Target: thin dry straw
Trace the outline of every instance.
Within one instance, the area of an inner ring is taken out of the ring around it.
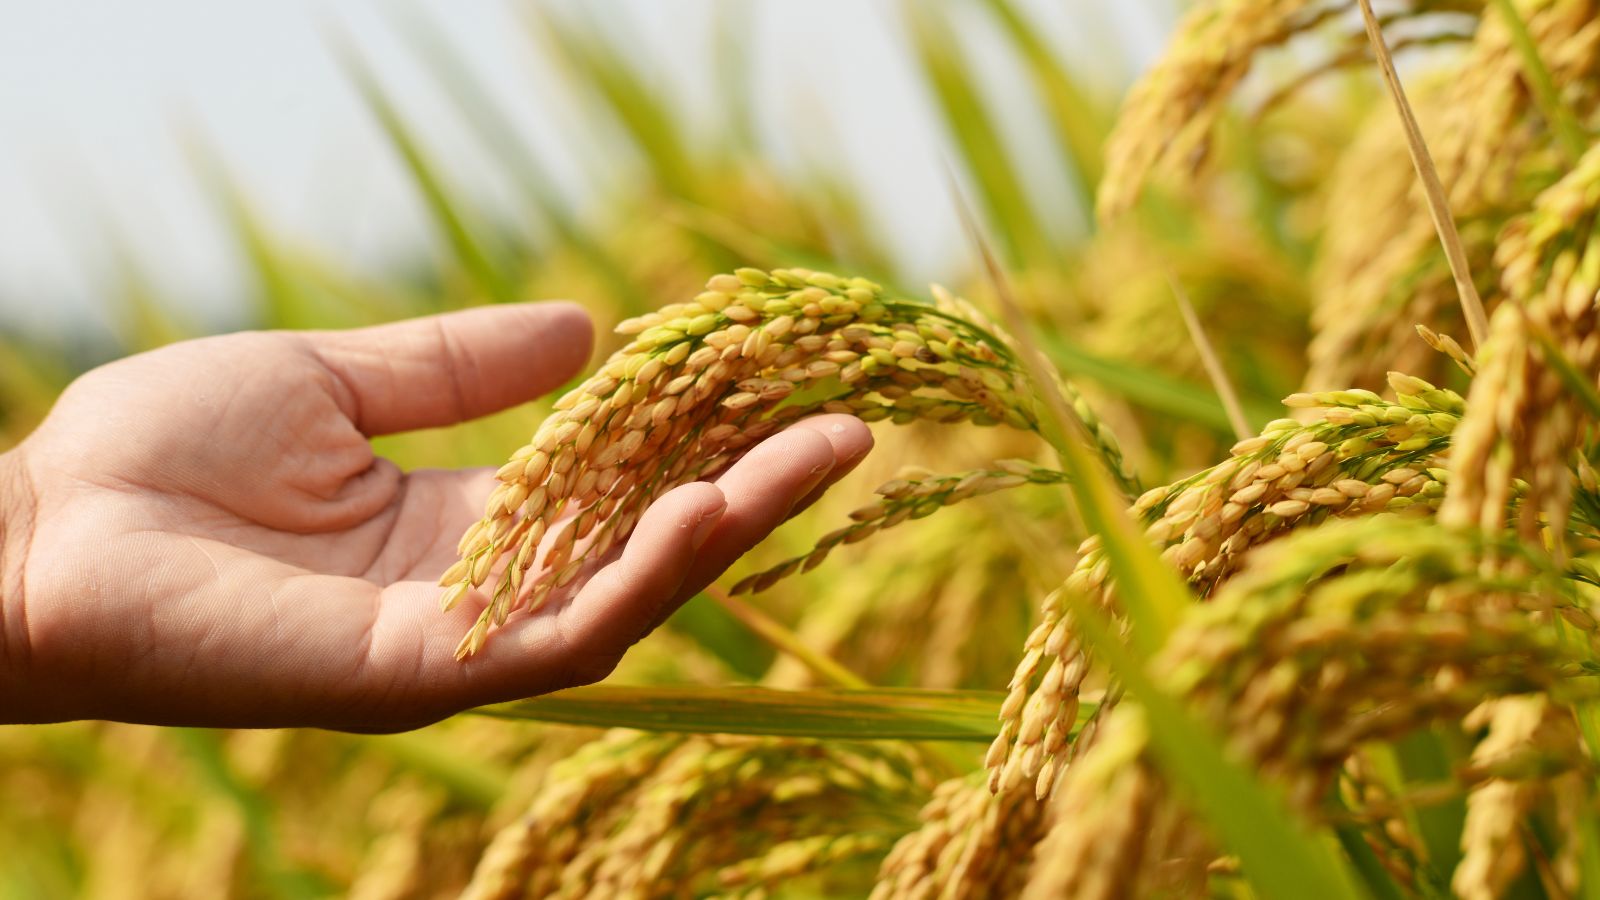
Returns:
[[[1448,199],[1412,109],[1396,72],[1378,20],[1373,11],[1369,0],[1358,0],[1369,38],[1380,69],[1403,124],[1412,161],[1423,187],[1430,214],[1444,248],[1457,289],[1474,348],[1481,347],[1487,335],[1487,316],[1472,279],[1466,255],[1450,209]]]
[[[1168,272],[1167,279],[1195,347],[1224,408],[1238,440],[1244,440],[1255,435],[1245,415],[1237,394],[1218,355],[1208,337],[1186,292],[1175,276]]]
[[[835,660],[809,646],[789,629],[762,611],[746,603],[714,584],[704,592],[742,624],[775,648],[791,655],[820,678],[839,687],[854,689],[866,689],[872,687],[870,683]]]

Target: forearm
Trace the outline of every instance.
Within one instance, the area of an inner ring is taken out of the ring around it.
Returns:
[[[15,451],[0,454],[0,725],[36,720],[38,714],[32,710],[26,676],[30,656],[26,629],[24,564],[28,554],[34,514],[33,492],[19,453]]]

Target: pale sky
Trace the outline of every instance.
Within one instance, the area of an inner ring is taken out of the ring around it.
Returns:
[[[180,134],[197,131],[214,146],[275,228],[338,259],[373,269],[426,248],[430,239],[414,191],[328,50],[330,34],[343,33],[366,55],[446,170],[483,197],[503,196],[481,151],[463,139],[444,102],[396,31],[397,13],[418,9],[438,24],[506,103],[573,197],[582,202],[597,193],[582,171],[610,180],[626,176],[576,123],[575,106],[510,0],[228,0],[0,0],[0,327],[86,335],[104,327],[101,298],[111,264],[103,236],[110,222],[131,243],[164,290],[200,319],[224,327],[237,318],[243,281],[236,252],[186,162]],[[937,277],[963,256],[961,238],[941,187],[940,159],[950,154],[905,48],[894,0],[730,0],[753,4],[753,90],[765,114],[760,126],[780,165],[825,148],[844,161],[868,192],[866,204],[915,276]],[[636,38],[640,53],[662,63],[669,91],[688,99],[696,133],[715,137],[713,71],[706,59],[716,0],[591,0],[584,9]],[[1084,0],[1028,1],[1051,41],[1081,60],[1114,43],[1138,66],[1153,54],[1176,0],[1105,3]],[[1005,130],[1018,138],[1023,164],[1043,162],[1039,127],[1015,99],[1028,89],[1014,61],[983,51]],[[1040,202],[1048,217],[1062,187],[1041,164]],[[998,46],[968,9],[976,28],[965,32],[980,50]],[[805,134],[792,125],[819,116],[828,126]],[[1112,91],[1126,75],[1112,71],[1103,76]],[[832,133],[839,146],[818,147],[822,133]],[[570,13],[580,7],[569,0],[552,5]],[[973,6],[969,0],[923,0]]]

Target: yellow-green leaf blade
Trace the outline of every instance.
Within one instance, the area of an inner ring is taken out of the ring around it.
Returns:
[[[905,688],[782,690],[750,686],[599,686],[571,689],[544,696],[472,709],[478,715],[600,727],[619,727],[666,732],[739,734],[857,740],[899,739],[987,742],[992,740],[1003,693],[998,691],[909,689]],[[1085,716],[1094,704],[1085,704]]]

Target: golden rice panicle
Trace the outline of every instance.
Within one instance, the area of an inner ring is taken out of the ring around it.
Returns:
[[[722,868],[716,874],[715,879],[720,888],[737,891],[739,896],[746,896],[758,889],[773,887],[801,876],[840,866],[864,857],[879,857],[888,849],[889,839],[882,834],[862,833],[815,835],[776,843],[759,855]]]
[[[543,786],[525,814],[495,835],[479,862],[461,900],[509,900],[513,898],[554,896],[565,872],[579,852],[586,834],[603,833],[628,805],[628,797],[635,792],[641,780],[684,741],[682,737],[615,730],[590,743],[552,767]]]
[[[1428,376],[1438,372],[1409,332],[1419,322],[1444,330],[1458,330],[1461,321],[1456,294],[1410,166],[1405,163],[1404,138],[1390,109],[1376,109],[1327,184],[1324,234],[1312,269],[1315,337],[1305,384],[1314,389],[1348,386],[1377,388],[1386,369],[1401,369]],[[1465,58],[1419,89],[1418,112],[1480,289],[1493,284],[1497,234],[1509,217],[1526,209],[1534,195],[1571,164],[1526,86],[1525,64],[1504,22],[1493,11],[1485,17]],[[1517,7],[1566,107],[1592,125],[1600,108],[1600,7],[1594,0],[1518,0]]]
[[[1283,787],[1293,809],[1317,817],[1334,779],[1357,749],[1395,739],[1439,721],[1455,721],[1488,699],[1540,693],[1559,695],[1588,652],[1565,644],[1539,615],[1560,592],[1561,573],[1514,541],[1437,528],[1424,521],[1387,515],[1309,528],[1263,550],[1207,604],[1194,606],[1151,663],[1151,675],[1226,738],[1228,751]],[[1052,830],[1043,840],[1034,885],[1042,896],[1064,884],[1117,883],[1132,854],[1145,870],[1189,870],[1204,858],[1204,847],[1165,845],[1156,855],[1124,842],[1119,853],[1100,854],[1102,836],[1124,824],[1148,820],[1151,793],[1162,806],[1173,802],[1161,787],[1129,785],[1130,757],[1152,762],[1143,730],[1125,725],[1139,716],[1136,704],[1127,700],[1114,711],[1101,739],[1087,747],[1069,769],[1053,799]],[[1511,591],[1482,568],[1485,558],[1517,555],[1533,576]],[[1541,754],[1538,765],[1567,764],[1581,752],[1563,735],[1555,754]],[[1488,766],[1456,773],[1465,787],[1514,770]],[[1079,818],[1087,813],[1100,828],[1084,829]]]
[[[1339,774],[1339,798],[1348,809],[1351,820],[1360,824],[1366,842],[1392,879],[1404,889],[1420,893],[1423,889],[1422,880],[1427,872],[1426,850],[1406,812],[1410,799],[1397,796],[1397,781],[1386,778],[1369,750],[1359,750],[1348,759]]]
[[[1574,486],[1570,455],[1584,418],[1583,408],[1548,354],[1558,354],[1591,387],[1600,381],[1600,311],[1596,306],[1600,283],[1600,148],[1598,144],[1561,180],[1540,195],[1531,212],[1515,220],[1505,231],[1498,253],[1505,293],[1511,301],[1495,312],[1450,463],[1451,486],[1440,515],[1447,524],[1500,530],[1511,513],[1516,478],[1526,483],[1515,525],[1526,540],[1536,537],[1541,516],[1557,542],[1564,539]]]
[[[1065,473],[1021,460],[1000,460],[990,468],[943,476],[925,475],[919,471],[908,471],[874,490],[881,499],[850,512],[851,523],[822,536],[808,555],[791,558],[741,580],[731,590],[732,594],[754,593],[766,590],[785,577],[816,568],[836,547],[857,542],[907,521],[926,517],[943,508],[969,499],[1028,484],[1062,484],[1067,479]]]
[[[1315,410],[1320,419],[1305,423],[1283,418],[1267,425],[1261,435],[1236,443],[1231,459],[1179,482],[1145,492],[1132,510],[1162,554],[1201,596],[1209,596],[1258,546],[1331,517],[1359,517],[1381,512],[1432,513],[1444,497],[1442,454],[1464,406],[1459,395],[1397,372],[1391,380],[1399,399],[1391,403],[1366,390],[1298,394],[1286,399],[1289,406]],[[1005,792],[1027,783],[1043,798],[1071,757],[1069,738],[1077,719],[1080,692],[1091,666],[1060,594],[1046,599],[1041,622],[1028,636],[1000,712],[1001,728],[986,758],[993,790]],[[1097,537],[1079,547],[1080,561],[1062,589],[1112,612],[1116,609],[1115,587]]]
[[[722,880],[781,864],[791,876],[823,867],[850,849],[850,857],[871,859],[883,850],[885,842],[868,840],[866,833],[886,823],[909,818],[932,784],[913,755],[901,745],[874,746],[797,740],[698,737],[690,739],[641,783],[630,807],[609,831],[585,835],[584,850],[565,871],[562,892],[568,896],[672,896],[687,889],[700,893],[728,886]],[[762,861],[775,842],[810,840],[811,854],[797,854],[798,844],[781,858]],[[829,853],[822,850],[822,836],[839,842]]]
[[[1344,16],[1341,4],[1311,0],[1209,0],[1195,5],[1184,18],[1161,58],[1130,90],[1106,146],[1107,167],[1096,198],[1098,214],[1107,221],[1133,206],[1146,183],[1158,175],[1186,179],[1205,160],[1214,130],[1234,92],[1263,51],[1286,44],[1296,36],[1311,31],[1333,31],[1333,51],[1329,65],[1354,64],[1364,57],[1350,51],[1365,45],[1359,24]],[[1408,0],[1394,5],[1389,21],[1420,18],[1438,10],[1439,4],[1423,0]]]
[[[1286,783],[1291,801],[1302,809],[1314,809],[1349,753],[1365,742],[1398,737],[1423,722],[1465,715],[1485,697],[1547,689],[1562,684],[1577,650],[1566,648],[1533,611],[1546,608],[1557,591],[1557,574],[1544,562],[1509,543],[1438,528],[1427,522],[1394,516],[1380,516],[1306,530],[1263,551],[1247,571],[1224,587],[1211,603],[1197,608],[1160,654],[1158,669],[1172,672],[1171,687],[1188,697],[1198,715],[1221,723],[1232,750]],[[1509,594],[1479,567],[1482,560],[1503,551],[1514,553],[1533,570],[1524,593]]]
[[[920,813],[922,825],[899,839],[884,860],[871,895],[872,900],[932,900],[945,897],[976,898],[1012,896],[1020,889],[1029,858],[1042,832],[1043,806],[1030,795],[1018,793],[996,796],[970,777],[957,777],[941,783]]]
[[[1026,900],[1066,897],[1106,900],[1130,896],[1203,896],[1208,865],[1218,854],[1196,822],[1168,799],[1165,785],[1146,755],[1147,737],[1142,710],[1129,704],[1111,712],[1096,748],[1068,770],[1048,812],[1050,828],[1036,849],[1035,860],[1022,896]]]
[[[1462,857],[1450,881],[1453,893],[1467,900],[1487,900],[1502,896],[1527,867],[1525,825],[1537,805],[1551,798],[1549,776],[1573,766],[1582,750],[1572,713],[1543,694],[1532,694],[1491,699],[1472,712],[1463,723],[1469,730],[1488,729],[1472,752],[1470,775],[1490,775],[1469,794],[1461,841]],[[1581,797],[1590,793],[1582,785],[1565,784]],[[1576,884],[1567,884],[1567,891],[1576,890]]]
[[[1004,341],[940,308],[891,297],[871,281],[797,269],[745,270],[714,277],[696,298],[619,324],[618,331],[633,338],[581,386],[561,398],[530,441],[501,468],[482,520],[471,527],[459,543],[460,560],[444,574],[442,605],[447,609],[498,574],[486,608],[457,651],[462,658],[480,649],[490,630],[523,604],[537,608],[628,535],[649,502],[675,486],[713,474],[786,424],[814,412],[848,412],[866,420],[965,422],[1038,430],[1032,392]]]

